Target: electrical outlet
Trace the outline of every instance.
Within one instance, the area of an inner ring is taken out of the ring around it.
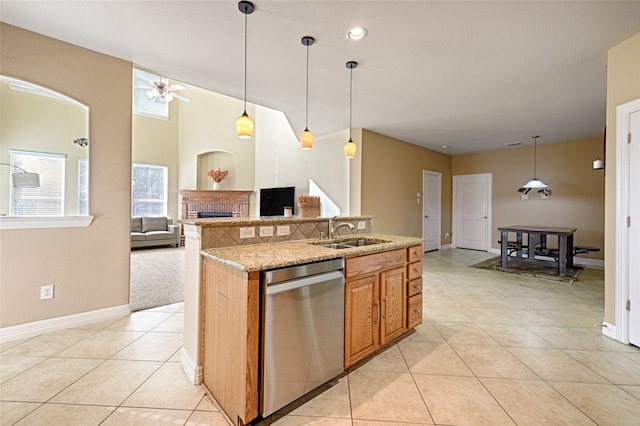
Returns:
[[[366,225],[365,221],[359,221],[357,224],[357,228],[358,230],[362,230],[366,229]]]
[[[240,230],[240,237],[241,239],[250,238],[254,238],[255,236],[255,228],[253,227],[241,227]]]
[[[273,236],[273,226],[260,226],[259,231],[259,236],[262,237],[268,237]]]
[[[50,285],[45,285],[41,286],[41,296],[40,294],[41,300],[49,299],[52,299],[54,296],[54,285],[52,284],[48,284]]]
[[[288,225],[278,225],[277,228],[277,236],[286,236],[290,234],[290,226]]]

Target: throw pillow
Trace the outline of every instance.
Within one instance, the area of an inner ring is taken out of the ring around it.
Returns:
[[[166,217],[142,217],[142,232],[155,231],[164,231],[168,230],[168,223]]]

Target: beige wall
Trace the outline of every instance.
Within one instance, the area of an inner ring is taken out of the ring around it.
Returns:
[[[132,162],[168,166],[168,195],[167,215],[175,220],[179,219],[178,175],[178,131],[179,127],[178,113],[181,101],[175,100],[169,104],[169,120],[164,120],[151,118],[137,115],[133,115],[132,122]]]
[[[199,172],[207,172],[198,170],[198,155],[216,151],[232,153],[237,156],[236,175],[228,178],[236,183],[234,188],[229,187],[227,181],[223,182],[223,189],[232,190],[254,190],[255,158],[255,135],[259,130],[260,123],[256,117],[256,112],[253,105],[247,103],[247,112],[255,121],[254,138],[247,140],[239,139],[236,132],[235,123],[237,118],[243,113],[243,102],[239,100],[190,85],[184,84],[186,90],[180,92],[193,100],[188,103],[181,103],[179,107],[178,155],[179,167],[178,189],[198,189]]]
[[[372,229],[376,232],[418,237],[422,237],[422,205],[416,203],[416,192],[422,192],[423,169],[442,173],[442,185],[441,228],[442,244],[450,244],[449,240],[444,240],[444,235],[451,232],[451,157],[403,141],[378,134],[364,129],[362,133],[361,154],[361,209],[363,213],[375,216]]]
[[[603,156],[603,137],[590,139],[550,144],[537,144],[537,177],[547,184],[552,192],[550,200],[542,200],[537,192],[530,191],[528,201],[522,201],[517,189],[533,177],[533,166],[534,150],[533,145],[476,154],[454,156],[452,162],[452,172],[453,176],[480,173],[492,173],[492,225],[491,246],[497,249],[500,237],[496,227],[516,224],[576,227],[575,244],[602,248],[600,252],[591,253],[587,256],[597,259],[603,259],[604,237],[604,172],[592,170],[592,161]]]
[[[8,326],[128,304],[129,286],[130,171],[131,159],[131,63],[84,49],[14,27],[0,23],[0,73],[50,88],[77,100],[90,108],[90,213],[96,217],[89,227],[79,228],[12,230],[0,230],[0,327]],[[40,285],[55,284],[55,297],[51,300],[40,301]]]
[[[605,321],[611,324],[615,324],[615,296],[616,224],[616,107],[627,102],[640,98],[640,33],[608,50],[607,77],[607,119],[606,177],[605,250]]]

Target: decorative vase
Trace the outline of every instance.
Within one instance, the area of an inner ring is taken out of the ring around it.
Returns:
[[[219,190],[221,185],[221,183],[219,182],[215,182],[214,180],[213,186],[213,190]]]

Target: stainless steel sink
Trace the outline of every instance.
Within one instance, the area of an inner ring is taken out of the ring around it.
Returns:
[[[314,245],[319,245],[317,246],[335,249],[344,249],[351,248],[354,246],[340,244],[338,243],[314,243]]]
[[[365,246],[374,245],[382,243],[387,241],[385,241],[368,239],[355,239],[357,240],[353,240],[341,241],[339,244],[345,245],[353,247],[358,247]]]
[[[388,242],[389,241],[370,239],[361,238],[357,239],[341,240],[330,242],[317,242],[310,243],[322,247],[336,249],[346,249],[350,248],[367,246],[372,245]]]

